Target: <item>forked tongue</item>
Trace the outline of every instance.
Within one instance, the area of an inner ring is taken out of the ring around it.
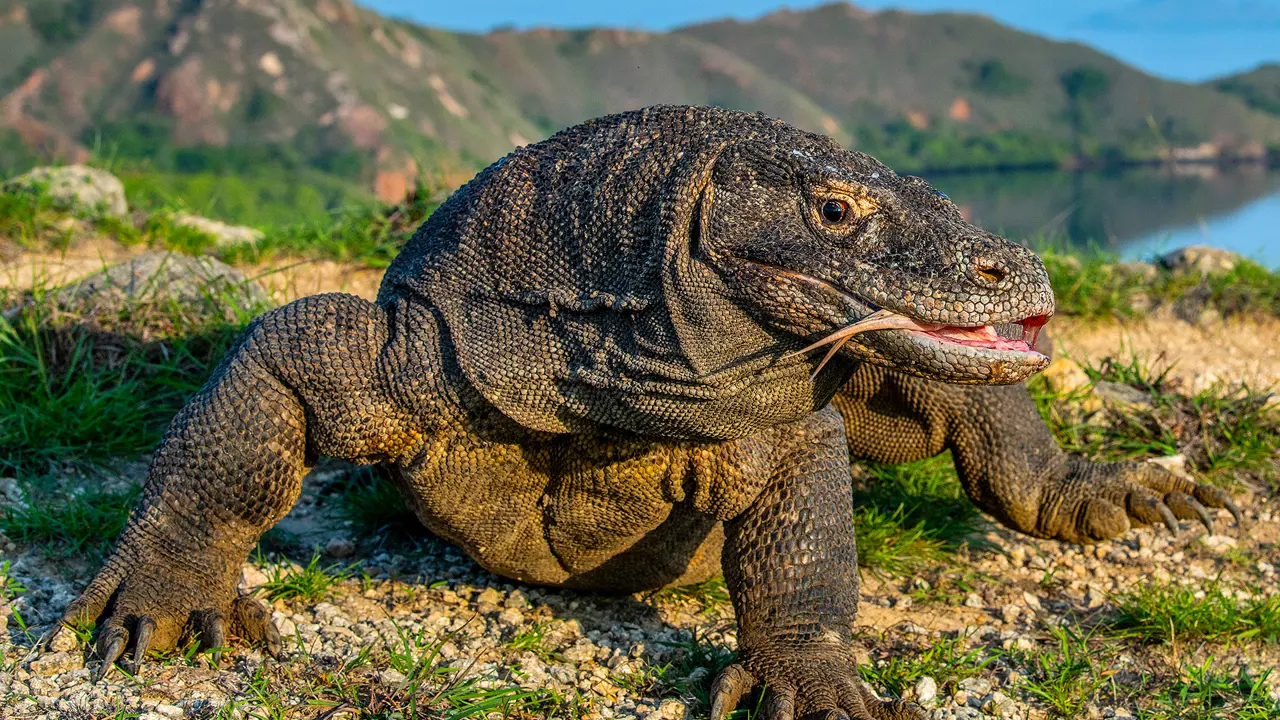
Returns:
[[[829,344],[833,344],[811,376],[816,376],[843,345],[856,335],[870,331],[892,329],[906,329],[926,331],[936,330],[945,326],[924,323],[883,308],[854,323],[839,329],[815,343],[800,350],[786,354],[783,359],[799,355]]]

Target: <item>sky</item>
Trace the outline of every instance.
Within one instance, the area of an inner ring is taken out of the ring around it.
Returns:
[[[896,8],[920,12],[955,11],[983,13],[1014,27],[1061,40],[1074,40],[1088,44],[1146,71],[1172,79],[1200,81],[1253,68],[1265,62],[1280,62],[1280,0],[1074,0],[1066,3],[1049,0],[865,0],[855,3],[869,9]],[[784,6],[799,9],[823,3],[808,0],[644,0],[639,2],[588,0],[470,0],[426,3],[421,0],[361,0],[364,4],[382,13],[448,29],[481,32],[500,26],[530,27],[537,26],[576,27],[607,26],[662,30],[724,17],[752,19]]]

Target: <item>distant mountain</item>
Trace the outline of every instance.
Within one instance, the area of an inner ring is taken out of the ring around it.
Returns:
[[[876,154],[900,169],[1055,164],[1086,158],[1149,158],[1171,147],[1213,143],[1210,152],[1249,151],[1280,144],[1280,117],[1235,90],[1160,80],[1082,45],[1049,41],[974,15],[867,12],[843,3],[804,11],[779,11],[753,22],[721,21],[660,33],[610,29],[497,31],[481,35],[443,31],[383,17],[346,0],[0,0],[0,156],[78,156],[94,148],[124,162],[147,162],[162,170],[235,172],[273,164],[359,183],[387,197],[402,193],[420,171],[439,184],[453,185],[510,149],[592,116],[659,102],[711,104],[765,112]]]
[[[1251,71],[1223,78],[1212,83],[1218,90],[1239,96],[1251,107],[1280,117],[1280,64],[1266,64]]]

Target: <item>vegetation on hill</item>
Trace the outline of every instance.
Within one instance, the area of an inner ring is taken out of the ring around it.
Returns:
[[[1165,148],[1228,138],[1280,146],[1280,117],[1271,111],[1275,83],[1266,68],[1219,83],[1196,85],[1158,79],[1081,45],[1049,41],[975,15],[866,12],[845,4],[774,13],[753,22],[720,21],[657,33],[605,29],[501,31],[480,35],[454,33],[382,17],[347,0],[257,0],[235,3],[135,3],[128,0],[0,0],[0,93],[7,98],[0,143],[0,166],[12,171],[52,156],[71,161],[92,150],[131,173],[152,174],[151,186],[192,202],[232,202],[224,198],[200,198],[202,184],[189,176],[243,177],[247,186],[222,191],[239,196],[262,195],[261,205],[297,203],[304,218],[342,206],[357,195],[394,196],[424,172],[433,186],[454,186],[508,150],[593,116],[654,103],[714,104],[768,113],[878,155],[900,170],[1057,165],[1154,158]],[[266,187],[307,187],[273,200]],[[273,208],[260,215],[274,221],[281,214]]]
[[[1270,114],[1280,116],[1280,64],[1274,63],[1260,66],[1251,71],[1231,76],[1219,80],[1214,84],[1220,91],[1233,94],[1242,98],[1249,106]]]

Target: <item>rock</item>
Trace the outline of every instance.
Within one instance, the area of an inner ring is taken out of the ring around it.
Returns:
[[[1005,623],[1012,624],[1016,621],[1021,613],[1021,607],[1011,603],[1004,605],[1001,609],[1001,616]]]
[[[326,544],[324,548],[324,553],[329,556],[335,558],[346,558],[352,556],[355,551],[355,544],[350,538],[343,536],[337,536],[330,539]]]
[[[1016,713],[1017,709],[1016,703],[1006,695],[999,691],[995,691],[987,697],[981,707],[985,714],[1000,717],[1008,717],[1012,716]]]
[[[982,598],[975,593],[970,593],[965,597],[964,606],[972,608],[980,608],[984,606]]]
[[[1041,612],[1043,608],[1038,597],[1030,592],[1023,592],[1023,599],[1028,608],[1037,612]]]
[[[663,720],[681,720],[686,717],[687,709],[686,704],[678,700],[671,700],[669,699],[662,702],[657,711],[659,717]]]
[[[510,626],[520,626],[524,621],[523,615],[518,609],[512,608],[506,608],[498,615],[498,622],[503,625]]]
[[[1076,361],[1063,357],[1059,357],[1054,359],[1041,375],[1046,382],[1050,391],[1056,394],[1066,395],[1082,391],[1090,387],[1092,382],[1086,372]]]
[[[1114,409],[1127,410],[1151,408],[1150,396],[1145,392],[1124,384],[1100,380],[1094,384],[1094,392],[1105,404]]]
[[[48,649],[56,654],[59,653],[69,653],[78,649],[79,643],[74,633],[71,629],[64,627],[60,627],[50,639],[48,645]]]
[[[39,167],[9,180],[4,187],[6,192],[35,192],[42,188],[57,207],[65,210],[92,215],[104,215],[124,218],[130,213],[122,182],[111,173],[82,165],[56,167]]]
[[[190,228],[209,236],[213,239],[213,248],[225,247],[231,245],[257,242],[264,237],[263,232],[254,228],[233,225],[217,220],[185,212],[177,212],[170,216],[169,220],[174,226]]]
[[[1235,252],[1207,246],[1193,245],[1173,251],[1159,258],[1159,264],[1166,269],[1176,272],[1197,272],[1201,274],[1211,274],[1227,272],[1233,269],[1244,260],[1243,256]]]
[[[1167,456],[1147,459],[1148,463],[1158,466],[1180,477],[1190,480],[1191,476],[1186,469],[1186,460],[1184,455],[1179,454],[1177,455]]]
[[[378,674],[379,679],[383,682],[390,685],[398,685],[406,681],[406,676],[395,669],[387,668],[380,671]]]
[[[502,597],[498,590],[491,587],[481,592],[476,599],[477,605],[496,606],[501,602]]]
[[[961,680],[958,684],[959,688],[975,695],[986,695],[992,690],[992,682],[987,679],[976,677],[972,677]]]
[[[936,681],[931,677],[927,676],[923,676],[917,680],[914,686],[915,701],[922,704],[932,703],[936,699],[938,689]]]
[[[239,587],[246,591],[251,591],[267,583],[270,579],[266,573],[256,566],[249,563],[242,564],[241,577],[241,582]]]
[[[154,711],[159,714],[168,718],[184,718],[184,713],[183,709],[174,705],[162,703],[155,706]]]
[[[1203,535],[1200,539],[1203,545],[1214,553],[1224,553],[1238,546],[1238,541],[1233,537],[1225,535]]]
[[[126,311],[149,305],[160,307],[163,318],[152,318],[163,323],[172,319],[167,311],[174,304],[197,316],[188,320],[204,319],[230,322],[239,319],[239,315],[252,312],[268,305],[268,296],[258,284],[247,279],[243,273],[213,258],[199,258],[169,252],[149,252],[87,276],[56,291],[56,301],[62,311],[76,314],[84,320],[109,325]],[[131,334],[164,334],[164,328],[129,327]]]
[[[55,652],[42,655],[31,661],[28,667],[33,674],[43,676],[52,676],[78,668],[83,665],[82,659],[76,654],[68,652]]]

